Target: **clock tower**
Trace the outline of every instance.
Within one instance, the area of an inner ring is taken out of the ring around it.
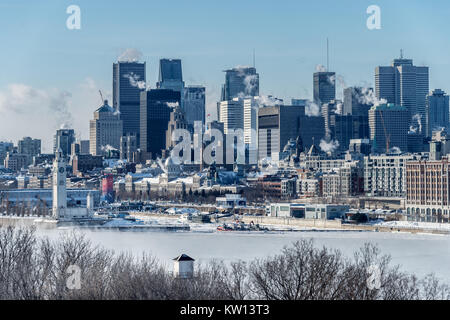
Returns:
[[[66,213],[67,205],[66,177],[66,163],[65,156],[60,148],[56,151],[55,158],[53,169],[53,217],[58,220],[60,219],[64,219]]]

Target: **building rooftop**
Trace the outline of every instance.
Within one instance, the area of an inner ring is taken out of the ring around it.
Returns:
[[[196,260],[190,257],[185,254],[181,254],[181,255],[173,259],[173,261],[194,261]]]
[[[114,109],[110,106],[108,104],[108,100],[104,100],[104,104],[99,108],[95,111],[98,112],[109,112],[113,113],[114,111]]]
[[[398,105],[392,104],[393,103],[389,103],[387,104],[381,104],[377,106],[374,106],[370,109],[372,110],[389,111],[405,111],[407,110],[406,107]]]

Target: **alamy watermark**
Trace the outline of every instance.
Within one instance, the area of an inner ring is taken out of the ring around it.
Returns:
[[[70,290],[77,290],[81,289],[81,269],[79,266],[75,265],[71,265],[66,269],[66,274],[70,274],[69,275],[66,281],[66,287]]]
[[[172,142],[175,143],[170,155],[174,164],[201,164],[202,162],[207,165],[218,164],[216,165],[231,164],[256,164],[258,157],[258,150],[256,142],[257,131],[253,129],[245,131],[242,129],[228,129],[225,135],[220,129],[212,128],[203,133],[201,125],[194,125],[194,134],[192,135],[190,131],[186,129],[175,129],[172,133]]]
[[[381,287],[381,271],[378,265],[371,265],[367,268],[366,272],[367,270],[368,277],[366,282],[367,286],[370,290],[379,290]]]
[[[81,28],[81,10],[79,6],[77,5],[71,5],[67,7],[66,12],[69,16],[66,21],[66,27],[70,30],[80,30]]]
[[[381,29],[381,8],[377,5],[371,5],[367,8],[366,13],[370,15],[367,20],[366,24],[368,29],[371,30],[377,30]]]

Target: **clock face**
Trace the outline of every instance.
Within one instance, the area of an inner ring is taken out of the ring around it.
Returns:
[[[63,173],[64,172],[64,168],[62,167],[60,167],[59,170],[60,173]]]

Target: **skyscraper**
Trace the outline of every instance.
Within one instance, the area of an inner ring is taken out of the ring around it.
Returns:
[[[0,164],[3,164],[3,162],[6,156],[7,152],[13,151],[14,147],[14,145],[12,142],[8,142],[0,141]]]
[[[186,120],[190,128],[192,129],[195,121],[201,121],[204,126],[205,122],[205,102],[206,104],[205,95],[205,87],[201,86],[187,86],[184,91],[183,108],[185,115]]]
[[[262,159],[270,157],[276,157],[284,148],[290,139],[296,140],[300,136],[305,146],[310,146],[314,139],[323,137],[324,128],[322,117],[309,117],[305,116],[305,108],[302,106],[292,106],[278,105],[278,106],[258,108],[258,158]],[[317,136],[317,128],[320,132]]]
[[[352,138],[355,139],[368,139],[370,135],[369,121],[368,119],[369,115],[369,111],[373,104],[371,100],[374,95],[374,91],[373,88],[354,87],[349,87],[344,89],[344,96],[343,115],[352,114],[352,125],[353,129]]]
[[[170,115],[170,118],[166,132],[166,150],[169,150],[173,148],[179,142],[181,141],[178,140],[174,141],[172,140],[175,130],[180,129],[187,130],[188,125],[186,121],[185,115],[183,111],[179,105],[177,105],[172,108]],[[182,140],[182,138],[179,139]]]
[[[108,148],[120,149],[120,139],[123,133],[123,122],[120,118],[119,114],[109,105],[107,100],[105,100],[103,105],[94,112],[94,119],[90,121],[90,154],[97,156],[105,154]]]
[[[330,135],[331,139],[337,141],[339,145],[338,149],[341,151],[345,151],[349,149],[350,140],[353,138],[353,115],[348,115],[331,114],[329,121],[330,131]]]
[[[27,159],[27,164],[31,164],[33,156],[38,156],[41,152],[41,140],[39,139],[33,139],[30,137],[24,137],[23,139],[18,141],[18,153],[27,155],[28,161]]]
[[[157,83],[157,89],[168,89],[179,92],[183,96],[184,84],[182,73],[182,67],[180,59],[160,59],[159,72],[159,79]]]
[[[71,154],[71,146],[75,141],[75,133],[73,129],[59,129],[54,136],[54,146],[53,150],[55,154],[60,148],[62,150],[62,154],[65,156],[70,156]]]
[[[390,66],[380,66],[375,69],[375,77],[376,95],[378,99],[385,99],[388,103],[392,103],[406,107],[409,114],[408,122],[412,125],[417,126],[424,122],[426,117],[425,106],[426,97],[429,90],[429,68],[425,66],[418,67],[413,65],[413,59],[395,59]]]
[[[141,92],[140,113],[140,147],[146,158],[156,159],[157,157],[162,155],[162,150],[164,150],[166,146],[166,132],[170,118],[170,113],[175,106],[180,104],[180,94],[179,92],[167,89],[154,89],[145,92]]]
[[[322,117],[324,118],[325,132],[325,136],[330,139],[331,139],[331,128],[330,117],[335,114],[343,115],[342,114],[342,102],[339,100],[333,100],[329,102],[322,105],[321,114],[322,112]]]
[[[231,100],[235,98],[241,98],[248,97],[259,96],[259,75],[254,67],[236,67],[225,71],[225,83],[222,89],[221,101]]]
[[[316,72],[313,76],[313,92],[314,102],[321,108],[323,104],[330,102],[336,98],[336,87],[335,85],[336,77],[334,72]]]
[[[226,101],[220,101],[220,114],[219,121],[224,123],[224,133],[227,134],[233,130],[241,129],[242,131],[244,128],[244,101],[238,98],[234,98],[234,99]]]
[[[368,96],[370,97],[374,92],[373,88],[352,87],[344,88],[344,98],[343,115],[351,114],[356,116],[360,115],[364,116],[368,116],[368,111],[372,105],[369,101],[369,98],[365,98]]]
[[[120,111],[120,117],[123,122],[123,135],[132,134],[139,136],[140,130],[140,92],[145,90],[146,86],[146,63],[132,62],[124,62],[120,61],[113,64],[113,109]]]
[[[409,114],[407,110],[404,106],[399,106],[392,104],[381,104],[383,105],[373,106],[369,111],[370,138],[373,144],[372,151],[378,153],[389,153],[392,148],[397,148],[406,153],[408,147],[407,140],[408,128],[409,130],[407,118]]]
[[[437,89],[429,93],[427,97],[426,102],[426,135],[431,138],[433,130],[438,130],[442,128],[449,129],[449,112],[450,114],[449,105],[449,97],[443,90]]]
[[[243,118],[244,122],[244,142],[248,151],[248,158],[253,161],[257,161],[257,151],[258,147],[257,138],[258,138],[257,133],[258,110],[260,107],[260,97],[253,97],[251,98],[247,98],[243,100],[244,106],[243,110],[244,114]]]

